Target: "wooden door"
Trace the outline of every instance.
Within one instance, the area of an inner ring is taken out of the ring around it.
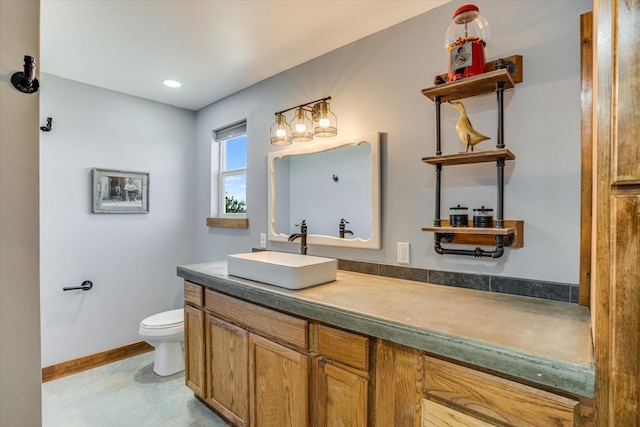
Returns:
[[[312,427],[367,427],[368,395],[368,388],[369,382],[367,378],[328,363],[321,356],[312,360],[312,375],[314,387],[312,400],[313,412]]]
[[[221,320],[210,315],[206,315],[207,392],[206,401],[235,425],[244,426],[249,424],[248,373],[249,368],[248,347],[248,332],[238,327]]]
[[[640,1],[597,0],[595,11],[597,27],[596,63],[597,71],[596,138],[597,150],[595,194],[596,204],[594,231],[596,239],[595,274],[595,297],[591,300],[595,335],[596,386],[596,421],[598,426],[640,426],[640,264],[640,145],[638,139],[640,132],[640,57],[637,52],[640,41]]]
[[[203,311],[189,305],[185,305],[184,310],[185,350],[185,381],[187,386],[194,391],[195,394],[202,398],[205,398],[205,339],[204,330],[205,326],[204,321],[205,316]]]
[[[308,385],[309,377],[307,356],[258,336],[251,333],[249,340],[250,354],[250,371],[251,427],[308,427]]]

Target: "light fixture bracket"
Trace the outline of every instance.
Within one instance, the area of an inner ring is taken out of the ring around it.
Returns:
[[[316,114],[316,110],[320,111],[319,110],[322,102],[325,102],[332,99],[329,95],[328,97],[323,98],[303,104],[301,104],[279,111],[274,113],[276,116],[288,112],[292,110],[301,108],[306,111],[310,112],[314,115]]]
[[[311,108],[311,112],[313,121],[318,121],[322,118],[322,114],[321,110],[322,106],[322,102],[318,102]]]

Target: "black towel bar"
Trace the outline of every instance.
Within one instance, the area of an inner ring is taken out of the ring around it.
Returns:
[[[65,287],[64,286],[63,291],[76,290],[82,290],[86,291],[90,290],[93,286],[92,282],[88,280],[85,281],[83,281],[81,285],[77,287]]]

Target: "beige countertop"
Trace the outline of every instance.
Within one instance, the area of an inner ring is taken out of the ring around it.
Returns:
[[[294,291],[227,275],[226,261],[178,267],[178,275],[186,279],[247,300],[330,324],[409,346],[575,394],[593,398],[594,390],[594,368],[591,333],[590,316],[587,308],[578,305],[518,296],[486,292],[370,275],[338,270],[336,282]]]

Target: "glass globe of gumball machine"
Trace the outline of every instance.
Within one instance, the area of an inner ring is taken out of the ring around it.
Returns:
[[[449,61],[447,83],[463,78],[481,74],[485,72],[485,47],[490,36],[490,31],[488,21],[480,15],[478,7],[472,4],[468,4],[460,7],[454,12],[453,19],[446,32],[445,39],[446,49],[449,55]]]

